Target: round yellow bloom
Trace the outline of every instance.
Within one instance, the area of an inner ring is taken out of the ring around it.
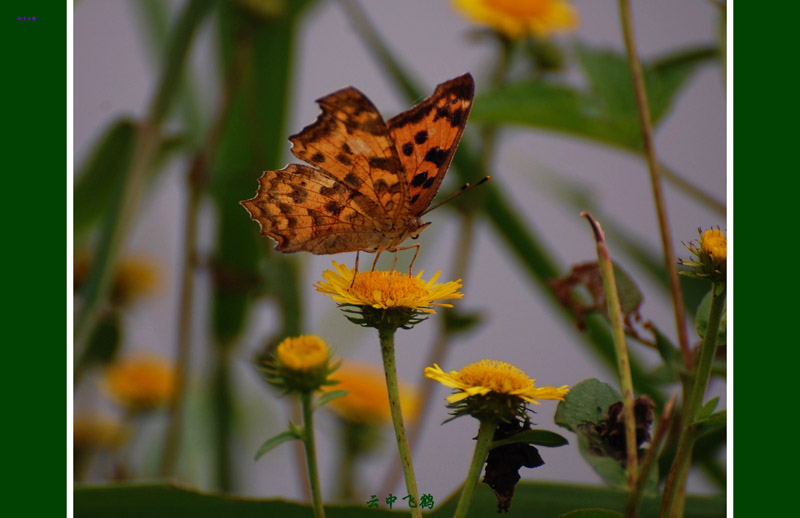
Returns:
[[[349,422],[360,424],[378,424],[391,422],[391,414],[384,372],[373,365],[354,362],[349,362],[340,368],[331,378],[341,383],[327,387],[327,391],[346,390],[348,395],[333,400],[327,406],[343,419]],[[400,398],[402,411],[405,418],[415,419],[418,411],[418,397],[415,391],[404,384],[400,384]]]
[[[539,37],[546,37],[554,32],[567,32],[577,27],[579,20],[577,12],[566,0],[454,0],[453,4],[455,8],[475,23],[490,26],[503,34],[512,38],[517,38],[528,35],[533,35]]]
[[[114,303],[121,305],[125,305],[139,298],[153,294],[158,290],[159,282],[159,272],[157,264],[151,259],[144,256],[133,255],[121,258],[115,268],[111,290],[111,298]],[[91,266],[90,255],[83,251],[76,254],[73,260],[73,281],[75,291],[80,290],[88,279]]]
[[[120,445],[124,440],[126,435],[119,423],[106,416],[98,415],[85,415],[75,414],[73,420],[73,445],[76,451],[82,452],[109,447],[114,447]]]
[[[162,358],[154,356],[140,356],[110,366],[106,372],[106,385],[112,397],[125,407],[133,411],[140,411],[152,409],[166,404],[172,397],[175,386],[175,372]]]
[[[463,298],[463,294],[458,291],[462,286],[461,280],[438,284],[439,271],[427,282],[421,278],[423,271],[414,276],[394,271],[389,272],[381,271],[357,272],[333,261],[334,270],[326,270],[323,274],[323,280],[315,285],[317,291],[329,296],[338,303],[356,306],[368,306],[379,309],[408,308],[424,313],[435,313],[431,306],[451,307],[453,305],[434,301]]]
[[[315,335],[302,335],[297,337],[290,337],[285,339],[278,345],[276,353],[278,358],[282,365],[291,370],[298,371],[308,371],[317,369],[326,364],[329,358],[329,353],[327,345],[322,339]]]
[[[727,241],[725,236],[721,230],[717,229],[709,229],[704,232],[701,242],[701,247],[702,251],[709,255],[715,262],[724,262],[727,258]]]
[[[447,398],[448,403],[456,403],[469,397],[479,395],[483,396],[491,394],[506,396],[515,396],[529,403],[540,404],[538,399],[564,400],[564,397],[569,391],[566,385],[558,388],[550,386],[542,387],[535,387],[535,380],[530,378],[520,369],[510,364],[495,360],[484,359],[478,362],[467,365],[459,371],[453,371],[446,373],[437,365],[425,368],[424,375],[429,378],[456,389],[456,393]]]

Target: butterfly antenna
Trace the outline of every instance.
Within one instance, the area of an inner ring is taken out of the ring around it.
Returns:
[[[471,185],[468,183],[464,184],[461,188],[450,195],[438,203],[430,207],[421,214],[420,213],[420,217],[451,201],[456,198],[477,187],[483,184],[489,180],[491,176],[486,176],[475,184]]]

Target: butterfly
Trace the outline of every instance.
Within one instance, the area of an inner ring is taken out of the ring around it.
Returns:
[[[341,89],[317,100],[322,112],[315,122],[289,138],[294,156],[311,165],[289,164],[281,170],[263,172],[256,197],[240,202],[261,227],[261,233],[277,241],[276,249],[283,252],[307,251],[316,254],[368,251],[376,253],[373,270],[381,253],[416,248],[412,268],[421,245],[399,246],[408,238],[416,239],[430,223],[422,221],[440,187],[463,133],[473,101],[474,83],[472,76],[468,73],[438,85],[430,97],[385,122],[373,103],[360,91],[352,87]]]

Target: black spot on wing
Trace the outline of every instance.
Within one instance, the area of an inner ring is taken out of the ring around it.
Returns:
[[[427,130],[422,130],[418,132],[417,132],[414,138],[416,143],[418,144],[422,144],[426,142],[428,138],[428,134]]]
[[[418,187],[422,185],[428,178],[428,173],[426,172],[423,172],[419,173],[413,177],[410,183],[413,187]]]
[[[437,177],[431,177],[422,185],[423,189],[429,189],[433,184],[436,178]]]
[[[336,202],[332,200],[327,203],[326,202],[325,208],[331,215],[336,216],[342,211],[343,207],[343,206]]]
[[[310,161],[316,164],[319,164],[325,161],[325,156],[318,152],[316,153],[310,157]]]
[[[419,199],[419,192],[412,197],[410,201],[412,205]]]
[[[414,147],[412,143],[408,142],[402,145],[402,151],[405,156],[410,156],[413,152]]]
[[[344,153],[339,153],[336,158],[340,163],[346,166],[351,166],[352,162],[351,157]]]
[[[447,151],[443,150],[438,147],[434,147],[429,150],[426,154],[424,160],[435,164],[437,168],[442,166],[446,159],[448,154]]]
[[[370,168],[374,168],[392,172],[401,170],[402,168],[401,164],[398,163],[398,160],[393,157],[370,157],[368,160],[368,164]]]
[[[348,173],[344,178],[344,182],[348,184],[352,187],[355,188],[359,188],[362,183],[361,179],[352,173]]]

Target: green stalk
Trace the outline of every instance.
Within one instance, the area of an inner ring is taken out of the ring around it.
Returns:
[[[625,518],[636,518],[640,515],[640,511],[645,487],[651,471],[656,466],[659,455],[659,450],[664,439],[672,423],[673,412],[677,398],[676,392],[667,403],[660,417],[659,422],[650,442],[650,446],[640,466],[639,474],[633,490],[629,493],[625,511]]]
[[[613,340],[617,361],[617,368],[622,391],[625,432],[627,472],[629,490],[633,490],[636,484],[638,467],[638,449],[636,443],[636,437],[633,389],[633,384],[622,319],[622,314],[613,271],[613,266],[600,225],[594,220],[590,214],[584,212],[580,215],[586,218],[592,227],[597,244],[598,262],[603,282],[609,319],[611,323]]]
[[[494,433],[497,427],[497,422],[492,420],[481,420],[473,457],[462,491],[457,507],[454,518],[463,518],[467,516],[468,509],[470,505],[474,491],[477,486],[484,462],[488,454],[493,439]]]
[[[663,518],[671,517],[676,510],[678,515],[682,515],[683,503],[685,492],[680,489],[685,486],[685,482],[691,463],[692,449],[697,438],[697,434],[693,424],[701,407],[710,378],[712,364],[716,351],[718,332],[724,307],[726,290],[724,284],[714,283],[713,287],[711,304],[706,333],[700,349],[700,358],[691,384],[691,390],[688,400],[684,403],[683,422],[683,429],[679,440],[677,452],[665,484],[661,508],[659,516]]]
[[[309,483],[312,496],[313,509],[315,518],[324,518],[325,515],[322,500],[317,465],[313,421],[313,413],[312,396],[311,392],[304,392],[301,396],[303,415],[303,430],[304,436],[303,440],[305,448],[307,465],[309,477]]]
[[[692,360],[684,310],[683,296],[678,275],[677,265],[663,191],[658,160],[656,156],[652,124],[644,77],[636,48],[630,8],[630,0],[619,0],[619,6],[622,30],[635,92],[646,157],[650,174],[652,191],[659,225],[665,264],[669,278],[673,310],[679,343],[687,368],[691,367]]]
[[[224,125],[227,121],[234,93],[244,72],[247,57],[250,48],[249,41],[243,41],[237,48],[236,58],[229,68],[225,76],[219,105],[213,121],[202,143],[196,153],[186,174],[186,187],[188,198],[184,216],[185,224],[184,228],[183,259],[181,270],[181,296],[179,306],[179,325],[177,345],[176,376],[176,388],[169,406],[169,422],[166,433],[161,462],[160,475],[165,478],[173,476],[177,462],[181,436],[188,368],[191,346],[192,303],[194,299],[194,276],[195,272],[197,231],[201,196],[205,190],[209,174],[209,165],[212,164]]]
[[[407,491],[418,505],[410,510],[412,517],[421,518],[422,514],[419,504],[419,497],[412,462],[411,454],[406,435],[401,408],[395,361],[394,346],[394,336],[397,328],[391,327],[380,327],[378,330],[386,380],[393,425],[403,469]]]
[[[152,100],[146,117],[137,134],[133,160],[129,170],[120,172],[124,176],[115,195],[114,202],[104,221],[84,294],[84,303],[75,323],[75,347],[78,351],[83,347],[100,314],[99,304],[107,297],[114,266],[139,203],[146,180],[147,169],[158,148],[161,127],[166,118],[178,90],[179,80],[195,34],[201,22],[213,4],[210,0],[194,0],[187,3],[170,38],[157,90]]]

